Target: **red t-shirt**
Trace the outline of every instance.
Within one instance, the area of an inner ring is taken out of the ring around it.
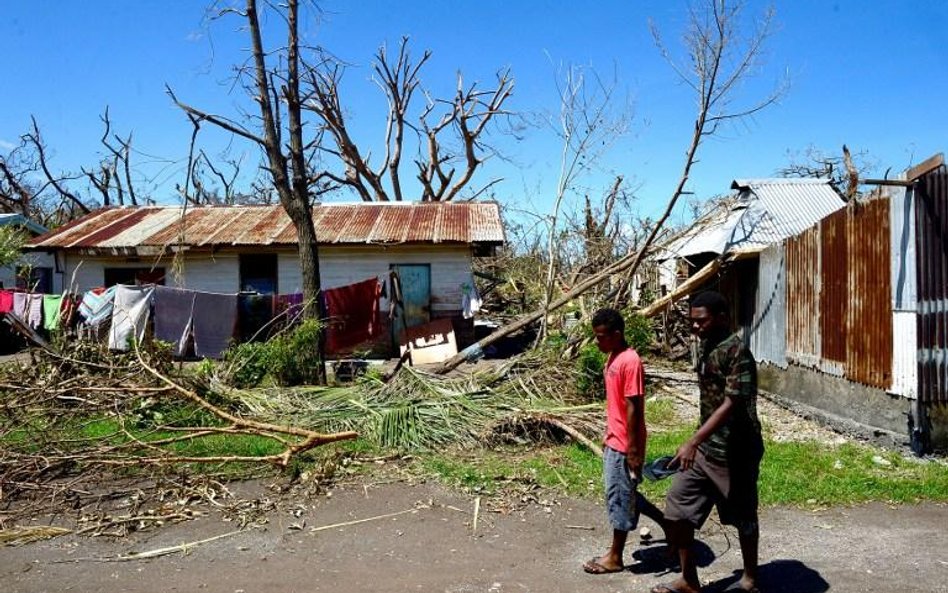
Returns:
[[[624,454],[628,451],[629,428],[627,424],[627,398],[644,397],[644,370],[640,357],[634,349],[629,348],[617,354],[610,356],[605,365],[604,376],[606,391],[606,426],[605,445]],[[642,434],[637,435],[640,452],[644,453],[646,435],[643,428]],[[644,404],[641,408],[644,414]]]

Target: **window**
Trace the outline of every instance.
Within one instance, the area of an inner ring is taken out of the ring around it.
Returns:
[[[104,286],[109,287],[117,284],[134,285],[154,284],[165,285],[165,268],[157,268],[143,267],[137,268],[132,267],[128,268],[104,268]]]
[[[243,254],[239,256],[240,276],[240,291],[255,292],[262,294],[274,294],[278,293],[277,262],[277,254]]]
[[[16,287],[23,290],[29,290],[37,293],[52,294],[52,286],[53,268],[36,266],[37,267],[22,266],[17,268],[16,273]]]

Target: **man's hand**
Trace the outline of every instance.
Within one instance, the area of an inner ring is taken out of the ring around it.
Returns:
[[[632,480],[640,483],[642,474],[643,462],[641,459],[636,459],[630,456],[627,456],[627,469]]]
[[[697,450],[697,446],[691,440],[687,441],[679,447],[674,458],[666,466],[672,469],[676,464],[680,466],[682,470],[689,470],[693,465]]]

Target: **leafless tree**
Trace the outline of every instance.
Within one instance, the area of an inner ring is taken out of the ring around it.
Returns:
[[[637,250],[621,258],[598,273],[586,279],[539,311],[526,315],[486,337],[440,366],[439,372],[447,372],[504,336],[517,332],[616,274],[634,274],[682,195],[686,193],[686,187],[702,141],[716,132],[723,123],[739,121],[775,103],[786,90],[786,84],[778,84],[772,92],[760,100],[745,104],[738,103],[735,94],[741,82],[756,72],[760,65],[763,45],[769,34],[773,12],[769,11],[754,21],[756,25],[744,34],[746,23],[741,20],[742,3],[725,0],[702,0],[690,9],[690,27],[684,38],[688,68],[679,65],[664,44],[656,27],[652,28],[657,45],[684,82],[695,94],[697,107],[692,135],[680,176],[672,192],[665,209]]]
[[[599,160],[628,130],[631,119],[631,111],[624,106],[617,106],[614,97],[616,86],[615,81],[607,85],[592,68],[572,66],[567,68],[557,80],[560,109],[556,123],[550,123],[561,141],[560,167],[552,211],[548,218],[547,266],[545,275],[544,298],[545,313],[542,318],[537,340],[542,340],[547,333],[548,311],[553,296],[562,236],[559,226],[561,209],[566,198],[577,190],[577,184],[583,175],[597,166]],[[622,183],[622,177],[618,176],[614,188],[606,194],[606,203],[612,198],[612,205]],[[611,214],[611,206],[607,208]]]
[[[256,0],[247,0],[243,10],[224,8],[221,14],[234,13],[245,20],[251,44],[251,60],[248,66],[239,70],[239,76],[247,83],[246,87],[259,108],[259,116],[254,120],[259,132],[229,118],[203,111],[180,101],[169,87],[168,92],[172,99],[192,120],[196,128],[205,121],[255,144],[262,150],[266,162],[264,166],[279,197],[280,202],[295,226],[302,273],[304,299],[310,303],[318,303],[320,280],[317,237],[313,223],[311,195],[318,176],[313,174],[307,154],[309,146],[303,139],[302,102],[307,99],[300,89],[301,69],[308,70],[301,57],[301,46],[298,32],[299,0],[290,0],[280,8],[270,5],[286,23],[286,45],[280,50],[270,53],[264,45]],[[322,317],[322,311],[316,306],[305,309],[310,317]]]
[[[98,205],[138,205],[142,200],[139,193],[142,177],[132,166],[132,134],[123,137],[113,132],[108,106],[100,117],[104,127],[100,141],[106,152],[94,167],[81,167],[79,173],[55,172],[46,143],[36,118],[32,116],[30,131],[21,136],[19,145],[4,157],[0,157],[0,208],[17,211],[47,226],[54,226],[89,212]],[[91,190],[92,196],[86,194]]]
[[[800,154],[790,154],[791,161],[788,166],[778,171],[779,176],[795,178],[811,178],[828,179],[837,190],[848,200],[858,199],[860,179],[864,178],[866,174],[875,167],[866,151],[860,151],[852,154],[847,146],[843,144],[841,156],[837,156],[826,153],[813,147],[809,147]]]
[[[41,136],[35,117],[31,117],[32,127],[31,131],[23,136],[23,140],[32,146],[35,151],[39,167],[46,179],[46,183],[53,188],[64,200],[69,202],[81,211],[85,213],[90,211],[80,198],[67,188],[65,183],[68,179],[61,176],[54,175],[50,169],[46,155],[46,148]]]
[[[136,185],[132,177],[131,153],[132,139],[131,132],[125,139],[111,132],[112,125],[108,106],[100,118],[103,123],[104,131],[100,141],[107,153],[95,169],[82,168],[82,173],[101,196],[103,206],[110,206],[114,204],[135,206],[139,204],[136,192]]]
[[[404,200],[400,167],[405,149],[406,128],[414,129],[418,135],[419,148],[415,163],[424,201],[448,201],[458,197],[469,185],[478,169],[491,152],[485,141],[488,126],[495,117],[509,114],[503,106],[513,93],[514,81],[508,70],[499,71],[494,88],[483,90],[476,83],[467,85],[459,72],[455,96],[449,99],[435,99],[425,92],[426,103],[414,127],[408,120],[410,105],[420,86],[419,72],[432,54],[427,50],[416,63],[411,58],[408,38],[402,38],[396,57],[391,57],[383,45],[376,54],[374,67],[375,81],[387,97],[388,109],[384,140],[385,153],[377,168],[372,168],[370,153],[361,150],[350,134],[340,87],[345,68],[338,60],[330,58],[307,72],[308,90],[304,108],[314,113],[333,143],[319,147],[343,165],[343,173],[323,172],[324,177],[355,191],[363,201]],[[494,184],[495,179],[471,194],[472,198]],[[454,131],[453,143],[444,137]],[[456,151],[450,149],[456,143],[461,147]]]
[[[60,223],[90,211],[90,206],[71,185],[82,176],[65,173],[54,173],[49,160],[48,150],[35,117],[31,119],[31,130],[20,137],[20,143],[7,154],[0,157],[0,209],[17,212],[44,225]]]

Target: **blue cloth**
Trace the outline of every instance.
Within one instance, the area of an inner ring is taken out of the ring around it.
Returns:
[[[191,331],[194,304],[197,293],[193,291],[156,285],[154,300],[154,333],[156,339],[171,343],[173,347],[173,355],[179,357],[185,355]]]
[[[236,294],[224,294],[197,292],[195,296],[192,323],[194,338],[195,354],[200,357],[213,358],[220,358],[224,350],[228,348],[235,333],[237,318],[237,306],[238,300]]]

